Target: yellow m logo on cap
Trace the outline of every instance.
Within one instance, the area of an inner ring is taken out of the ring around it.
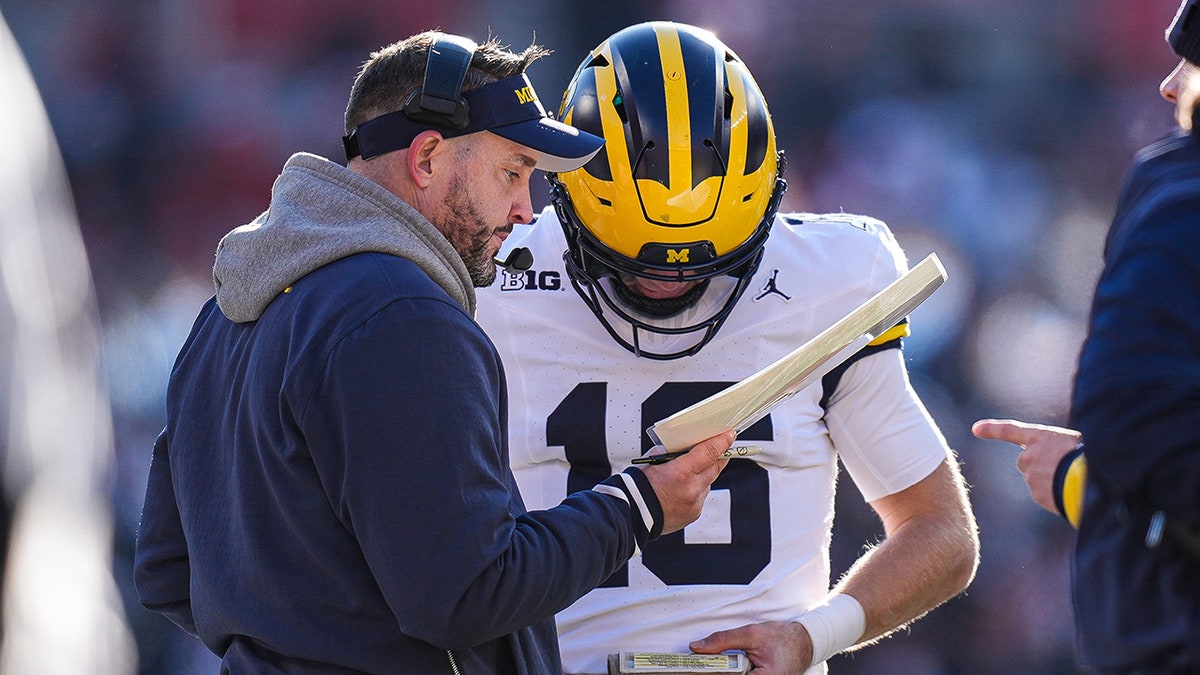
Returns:
[[[519,101],[522,104],[527,104],[537,100],[536,96],[532,88],[527,86],[514,91]]]
[[[685,248],[680,250],[667,249],[666,254],[666,263],[689,263],[689,257],[690,249]]]

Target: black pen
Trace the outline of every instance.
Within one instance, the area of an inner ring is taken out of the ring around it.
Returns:
[[[632,464],[661,464],[686,454],[691,450],[669,452],[639,457],[632,460]],[[761,447],[752,445],[745,445],[741,446],[733,446],[724,452],[722,458],[736,458],[750,456],[760,454],[762,451]]]

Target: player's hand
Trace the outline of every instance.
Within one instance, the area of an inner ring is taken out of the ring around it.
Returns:
[[[800,623],[772,621],[747,625],[729,630],[718,631],[698,641],[691,643],[690,648],[694,653],[715,654],[734,649],[744,651],[752,665],[751,673],[757,675],[799,675],[809,668],[812,660],[812,642],[807,630]]]
[[[697,444],[686,454],[665,463],[645,466],[641,469],[651,484],[663,510],[664,521],[662,534],[667,534],[681,529],[698,518],[711,486],[729,461],[721,456],[732,444],[737,436],[732,430]]]
[[[1006,441],[1020,446],[1022,451],[1017,458],[1016,463],[1026,482],[1034,502],[1054,514],[1059,515],[1053,490],[1055,473],[1062,458],[1076,447],[1080,441],[1082,435],[1077,431],[1060,427],[1026,423],[1021,421],[984,419],[973,423],[972,432],[977,438]]]

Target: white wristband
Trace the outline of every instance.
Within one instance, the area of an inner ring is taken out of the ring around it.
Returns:
[[[813,648],[813,660],[811,665],[820,664],[836,654],[856,644],[864,634],[866,621],[865,612],[859,602],[849,595],[841,594],[833,594],[822,604],[802,614],[796,621],[804,626],[810,635]]]

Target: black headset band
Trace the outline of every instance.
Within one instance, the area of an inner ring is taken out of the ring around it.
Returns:
[[[467,38],[442,34],[431,45],[428,53],[423,86],[409,96],[404,105],[405,112],[414,119],[446,124],[452,127],[465,127],[468,122],[467,102],[461,96],[462,85],[472,60],[476,44]]]
[[[408,95],[401,110],[397,112],[421,127],[409,136],[406,129],[391,129],[410,140],[420,131],[431,128],[450,130],[463,130],[470,124],[469,104],[460,92],[477,46],[472,40],[460,36],[438,33],[429,47],[423,84]],[[382,150],[364,150],[358,133],[364,125],[342,138],[348,161],[361,153],[365,159],[403,146],[390,147]],[[390,115],[384,115],[365,124],[381,120]],[[393,127],[398,126],[389,122],[386,126]]]
[[[461,127],[451,127],[438,120],[414,120],[406,108],[385,114],[363,123],[343,139],[348,161],[359,154],[365,159],[408,147],[416,136],[425,130],[436,129],[446,138],[454,137],[542,118],[547,116],[532,91],[527,75],[523,73],[506,79],[490,83],[463,95],[463,106],[471,111],[467,124]],[[410,97],[415,97],[420,90],[414,90]]]

